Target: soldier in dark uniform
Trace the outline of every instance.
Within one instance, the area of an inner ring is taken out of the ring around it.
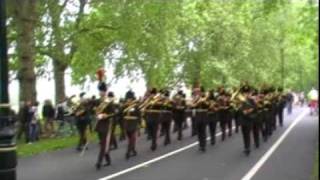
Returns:
[[[87,136],[86,132],[89,126],[90,122],[90,111],[88,108],[89,101],[88,100],[83,98],[84,94],[85,93],[81,93],[80,96],[80,101],[73,113],[73,114],[75,117],[76,121],[76,125],[78,132],[79,136],[79,140],[78,145],[76,149],[79,151],[81,151],[86,147],[87,141]]]
[[[252,121],[253,124],[252,127],[253,136],[255,147],[258,148],[260,147],[260,134],[263,134],[262,128],[263,116],[263,101],[262,97],[259,93],[257,89],[252,89],[252,94],[251,98],[253,98],[255,107],[253,113],[253,117],[254,117]]]
[[[173,98],[173,104],[174,102],[173,109],[173,116],[174,122],[176,129],[177,134],[178,132],[177,140],[182,140],[183,134],[182,135],[183,129],[183,124],[185,120],[185,111],[186,107],[185,94],[180,90]]]
[[[110,151],[110,143],[112,127],[114,111],[114,103],[111,97],[109,99],[106,97],[107,87],[106,83],[104,82],[105,78],[103,69],[101,69],[97,71],[97,77],[99,81],[98,88],[100,95],[99,104],[96,108],[96,117],[97,121],[96,123],[95,130],[97,133],[99,141],[100,146],[96,165],[97,170],[101,169],[102,164],[104,158],[106,162],[103,166],[108,166],[111,164]]]
[[[111,100],[112,101],[114,113],[112,127],[110,143],[111,146],[110,147],[111,150],[114,150],[118,148],[118,144],[115,132],[116,128],[119,123],[120,116],[119,113],[120,109],[119,104],[115,103],[114,97],[115,99],[114,93],[110,91],[107,96],[109,100]]]
[[[132,91],[128,91],[126,94],[125,98],[120,98],[119,103],[120,111],[122,112],[119,112],[118,121],[119,126],[120,130],[119,141],[122,141],[126,139],[126,134],[124,124],[123,114],[122,113],[123,107],[125,103],[125,99],[129,99],[126,97],[128,97],[127,93],[128,95],[128,92],[132,93],[130,92]]]
[[[171,143],[170,130],[171,130],[172,118],[173,103],[170,99],[170,93],[168,90],[164,90],[160,101],[161,107],[161,111],[160,116],[161,126],[163,130],[164,136],[164,144],[165,146]]]
[[[277,126],[277,110],[278,112],[277,102],[276,93],[274,87],[271,87],[270,90],[271,98],[270,96],[271,106],[271,113],[272,129],[273,131],[276,130]]]
[[[145,134],[147,134],[147,140],[151,140],[151,125],[149,123],[152,121],[148,121],[149,116],[146,116],[150,114],[148,113],[142,112],[142,117],[145,118],[146,126],[145,130]],[[146,104],[144,103],[146,102],[150,99],[157,94],[157,89],[155,88],[151,88],[153,89],[147,89],[147,90],[142,100],[142,104]],[[143,109],[142,107],[141,109]]]
[[[198,137],[199,145],[199,150],[203,152],[207,151],[206,150],[206,136],[207,138],[206,131],[208,118],[207,116],[209,105],[205,92],[204,88],[199,88],[201,89],[195,88],[194,91],[195,96],[194,97],[192,105],[191,104],[192,109],[192,113],[196,127]]]
[[[209,93],[208,102],[209,100],[208,117],[208,122],[210,135],[210,139],[211,145],[215,145],[216,139],[216,127],[218,119],[218,111],[217,107],[218,105],[216,101],[216,98],[214,94],[214,90],[211,90]]]
[[[97,123],[95,129],[98,135],[100,147],[100,151],[99,152],[97,161],[96,166],[97,169],[100,169],[103,161],[104,158],[106,162],[107,163],[103,166],[108,166],[111,164],[110,151],[110,144],[112,129],[113,120],[113,116],[115,112],[114,107],[114,103],[112,99],[109,99],[104,96],[106,95],[102,95],[100,99],[100,103],[96,110],[97,112]],[[99,91],[105,91],[103,90],[99,89],[101,90]],[[108,97],[111,98],[113,97]]]
[[[191,122],[191,137],[198,135],[197,134],[196,122],[194,116],[192,115],[190,116]],[[194,91],[192,93],[192,98],[195,99],[197,95],[196,95]],[[189,117],[189,112],[188,115]]]
[[[267,102],[265,97],[265,93],[263,89],[259,92],[259,98],[257,104],[258,117],[257,117],[260,121],[260,128],[262,135],[264,141],[266,142],[268,139],[269,134],[268,133],[268,116]]]
[[[240,126],[239,119],[239,111],[237,107],[236,106],[232,106],[235,104],[231,104],[232,108],[231,109],[232,118],[234,119],[235,125],[235,133],[238,133],[239,131]],[[238,89],[237,88],[233,88],[233,93],[237,93]],[[231,101],[230,103],[232,103]]]
[[[143,110],[145,113],[146,122],[148,130],[148,134],[150,134],[151,141],[151,150],[154,151],[157,149],[157,142],[159,127],[160,123],[160,119],[161,105],[159,102],[160,98],[157,92],[157,88],[153,88],[150,93],[150,95],[147,100],[144,101],[146,105],[142,108],[142,112]]]
[[[238,99],[242,99],[240,101],[240,108],[239,106],[240,114],[240,119],[241,127],[244,143],[244,153],[247,155],[249,155],[251,150],[251,135],[253,128],[253,122],[256,117],[255,115],[255,111],[256,105],[254,100],[250,94],[250,89],[246,86],[241,88],[241,94],[238,96],[241,97],[241,96],[243,97]],[[253,137],[256,138],[256,136]]]
[[[233,107],[232,109],[230,98],[231,100],[231,94],[229,92],[225,92],[225,104],[226,108],[224,109],[225,115],[226,127],[228,130],[228,136],[231,137],[232,135],[232,128],[234,127],[232,127],[233,111]]]
[[[279,122],[280,127],[284,126],[283,125],[283,113],[285,108],[286,102],[285,96],[283,94],[283,90],[282,88],[278,88],[279,93],[278,91],[277,107],[277,115]]]
[[[124,122],[124,127],[126,135],[127,135],[128,143],[126,155],[126,159],[128,159],[133,156],[137,156],[136,146],[136,142],[138,127],[141,121],[140,116],[140,112],[138,106],[138,102],[136,101],[135,94],[131,91],[126,94],[125,104],[124,104],[122,113]]]
[[[225,140],[227,124],[229,120],[229,114],[228,107],[229,109],[228,100],[228,96],[227,96],[225,91],[223,87],[219,87],[221,88],[218,88],[218,93],[219,93],[217,98],[217,102],[219,105],[219,107],[217,111],[219,121],[222,134],[221,138],[223,142]]]

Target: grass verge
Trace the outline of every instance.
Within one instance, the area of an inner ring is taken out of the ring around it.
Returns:
[[[17,151],[18,157],[26,157],[42,153],[55,151],[58,150],[73,147],[75,147],[78,141],[78,136],[72,136],[70,137],[63,137],[47,139],[42,139],[39,141],[32,144],[27,144],[19,142],[17,144]],[[89,139],[89,143],[97,140],[95,134],[90,134]]]

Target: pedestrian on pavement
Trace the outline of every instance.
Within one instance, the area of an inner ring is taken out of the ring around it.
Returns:
[[[293,92],[292,94],[291,89],[287,94],[287,113],[290,115],[292,112],[292,107],[294,99]]]
[[[35,142],[38,138],[39,128],[39,121],[38,106],[38,102],[36,102],[30,107],[29,111],[29,115],[30,119],[29,124],[29,143]]]
[[[314,88],[313,87],[309,93],[308,92],[308,97],[310,110],[310,114],[313,115],[313,112],[314,114],[317,110],[318,106],[318,91]]]

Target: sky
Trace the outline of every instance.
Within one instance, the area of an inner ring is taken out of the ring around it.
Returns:
[[[135,93],[137,97],[143,96],[146,90],[145,81],[141,78],[135,82],[130,81],[129,77],[124,77],[111,84],[109,90],[114,92],[117,98],[123,97],[127,91],[131,88]],[[93,95],[98,95],[97,86],[98,82],[86,82],[83,87],[76,85],[72,85],[71,80],[70,71],[66,71],[65,76],[65,80],[66,94],[67,96],[76,95],[80,94],[82,92],[86,92],[86,97],[90,97]],[[47,78],[39,77],[37,79],[37,83],[36,87],[37,91],[37,100],[42,104],[44,100],[49,99],[54,102],[55,93],[54,90],[54,83],[53,79],[49,80]],[[19,96],[19,84],[17,80],[15,80],[10,83],[9,87],[10,97],[10,102],[15,109],[17,108]],[[112,67],[108,67],[110,68],[105,70],[108,72],[106,74],[108,79],[112,79],[114,76]],[[52,72],[50,75],[52,76]]]

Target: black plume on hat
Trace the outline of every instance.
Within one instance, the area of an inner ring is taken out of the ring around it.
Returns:
[[[106,83],[101,81],[102,82],[99,82],[98,86],[98,90],[101,92],[106,92],[107,91],[107,87]]]
[[[81,92],[79,96],[82,98],[85,94],[85,92]]]
[[[179,90],[177,94],[181,96],[183,96],[183,94],[184,94],[182,90]]]
[[[163,94],[165,97],[169,97],[170,95],[170,91],[169,90],[165,90],[164,89]]]
[[[113,98],[114,97],[114,93],[111,91],[110,91],[107,96]]]
[[[152,94],[157,94],[157,89],[156,88],[152,88],[150,92]]]
[[[125,97],[126,101],[128,99],[135,99],[135,93],[132,91],[130,90],[126,93]]]

